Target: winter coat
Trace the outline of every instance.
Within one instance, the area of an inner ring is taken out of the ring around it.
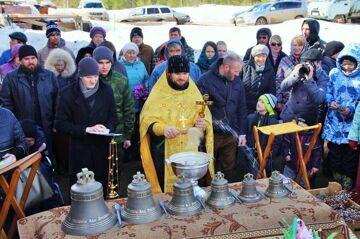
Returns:
[[[6,50],[1,54],[0,59],[0,65],[2,65],[8,62],[11,58],[11,49],[8,49]]]
[[[198,60],[196,64],[198,65],[202,73],[204,73],[209,70],[210,66],[215,62],[216,62],[218,58],[219,58],[216,44],[212,42],[206,42],[204,46],[203,47]],[[210,59],[209,60],[205,53],[207,46],[211,46],[215,51],[215,55]]]
[[[268,57],[270,61],[275,73],[277,73],[279,67],[280,61],[283,59],[281,58],[287,57],[287,53],[286,55],[283,51],[281,51],[278,56],[275,62],[274,61],[273,56],[272,58],[271,52]]]
[[[358,102],[354,116],[353,120],[348,137],[349,140],[352,140],[358,142],[359,145],[360,143],[360,106],[359,102]]]
[[[135,86],[136,86],[140,84],[144,84],[147,88],[148,84],[149,76],[147,72],[144,64],[138,58],[135,62],[131,63],[122,58],[121,62],[125,67],[127,72],[129,85],[131,91],[133,96],[134,97],[134,92]],[[134,99],[135,107],[135,113],[140,112],[141,108],[141,102],[140,102],[134,98],[133,98]]]
[[[150,77],[149,82],[149,89],[151,90],[152,88],[167,68],[167,61],[166,61],[155,67]],[[190,70],[189,75],[190,73],[190,78],[196,83],[197,83],[201,75],[201,72],[199,68],[195,63],[191,62],[190,63]]]
[[[105,183],[107,172],[107,162],[110,137],[99,136],[86,133],[86,128],[91,127],[97,124],[102,124],[113,132],[118,121],[115,109],[115,101],[113,91],[109,85],[99,80],[99,90],[94,94],[95,100],[93,107],[90,106],[80,89],[79,81],[67,86],[60,92],[55,123],[55,128],[60,132],[70,136],[70,155],[69,159],[70,177],[70,184],[76,183],[76,173],[81,172],[81,168],[85,167],[94,172],[100,182]]]
[[[326,43],[325,41],[321,40],[319,36],[320,26],[318,21],[313,19],[307,19],[303,21],[302,25],[306,24],[304,23],[308,24],[310,30],[310,34],[306,39],[309,45],[309,48],[307,49],[317,49],[321,51],[322,51],[325,49]]]
[[[291,134],[283,135],[282,145],[281,150],[282,148],[282,155],[284,159],[288,156],[290,156],[291,161],[285,161],[286,165],[296,173],[300,172],[300,161],[298,152],[296,146],[296,141],[295,136]],[[321,164],[322,158],[322,147],[320,139],[318,138],[312,151],[308,162],[306,166],[308,171],[314,168],[319,169]],[[303,155],[305,154],[308,149],[310,144],[311,138],[314,132],[312,130],[299,133],[299,137],[302,145]]]
[[[322,67],[325,72],[329,75],[331,70],[334,68],[336,68],[336,59],[334,59],[330,57],[326,56],[324,56],[322,62]]]
[[[0,72],[1,76],[0,76],[3,80],[5,78],[8,73],[18,68],[20,66],[18,65],[13,62],[9,62],[7,63],[6,63],[0,66]]]
[[[230,125],[239,135],[246,135],[247,129],[247,116],[245,95],[245,91],[243,83],[240,77],[235,77],[233,81],[229,81],[224,77],[220,75],[219,70],[220,65],[223,63],[223,58],[221,58],[210,67],[209,71],[203,74],[200,78],[197,84],[202,94],[208,94],[213,104],[209,107],[212,114],[213,120],[221,120],[226,123]]]
[[[53,49],[60,48],[65,50],[70,53],[74,60],[75,58],[75,57],[73,53],[70,49],[65,46],[65,40],[61,39],[60,40],[59,45],[56,47],[55,48],[49,45],[49,43],[47,43],[47,45],[38,51],[38,60],[40,65],[43,66],[44,66],[46,60],[49,54]]]
[[[25,156],[26,152],[25,137],[23,131],[19,122],[11,111],[7,109],[0,106],[0,136],[1,134],[0,141],[0,159],[7,153],[14,154],[18,160],[19,159]]]
[[[116,128],[114,132],[124,134],[120,138],[120,143],[126,140],[130,139],[133,131],[135,118],[133,97],[130,89],[128,79],[124,77],[118,73],[112,70],[106,77],[100,76],[100,79],[109,84],[112,88],[114,93],[115,103],[116,112],[119,123]]]
[[[327,74],[326,74],[321,67],[316,69],[315,75],[312,79],[306,80],[300,80],[298,74],[294,73],[294,71],[286,78],[285,78],[281,84],[281,91],[286,92],[291,91],[290,97],[285,106],[281,114],[281,118],[286,122],[296,119],[302,118],[306,120],[309,125],[313,124],[318,122],[319,112],[319,108],[321,104],[325,101],[326,90],[326,86],[329,78]]]
[[[151,74],[152,70],[152,62],[154,54],[154,51],[152,47],[146,44],[142,43],[139,47],[139,52],[138,56],[140,59],[144,64],[149,75]]]
[[[259,36],[261,32],[266,32],[266,35],[267,33],[269,40],[272,35],[271,30],[268,28],[261,28],[257,31],[256,36],[257,44],[259,44],[258,39]],[[249,61],[251,57],[252,59],[251,52],[253,47],[249,47],[251,48],[248,48],[243,58],[243,61]],[[271,51],[269,45],[267,45],[271,53]]]
[[[76,75],[75,77],[76,70],[76,66],[73,58],[68,53],[68,52],[60,48],[59,49],[55,49],[50,53],[45,62],[44,68],[54,73],[57,79],[59,87],[59,89],[62,89],[69,84],[70,84],[76,81]],[[65,62],[65,68],[64,70],[61,74],[55,69],[55,65],[57,62],[59,58]]]
[[[331,102],[335,102],[342,106],[350,109],[350,114],[346,117],[337,110],[329,108],[326,116],[323,134],[323,137],[330,142],[338,144],[348,144],[348,135],[352,124],[356,106],[360,99],[360,49],[359,45],[354,44],[350,44],[344,48],[339,55],[336,63],[337,67],[331,70],[327,88],[326,101],[329,105]],[[349,75],[345,75],[341,68],[340,63],[343,56],[351,56],[355,58],[357,62],[357,68]]]
[[[253,113],[256,109],[256,105],[259,97],[264,94],[268,93],[275,94],[275,74],[270,62],[270,61],[266,60],[264,70],[260,72],[256,72],[254,60],[250,59],[244,66],[241,74],[242,80],[244,84],[246,98],[247,108],[247,114]]]
[[[58,91],[58,84],[55,75],[51,72],[39,66],[37,73],[33,77],[24,72],[22,65],[18,69],[11,72],[5,77],[0,94],[0,101],[4,107],[12,111],[18,120],[29,119],[35,120],[41,125],[47,135],[52,132],[52,131],[55,114],[55,108]],[[36,119],[36,112],[40,109],[40,124]],[[35,91],[28,81],[32,81],[36,86]]]

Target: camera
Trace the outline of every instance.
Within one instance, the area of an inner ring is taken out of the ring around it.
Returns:
[[[306,80],[306,77],[305,76],[309,75],[310,71],[311,71],[310,66],[311,65],[315,70],[315,66],[314,63],[310,62],[306,62],[305,64],[304,62],[299,70],[299,74],[300,80]]]

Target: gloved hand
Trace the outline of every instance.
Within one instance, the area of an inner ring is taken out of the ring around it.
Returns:
[[[349,140],[349,143],[348,143],[351,149],[352,148],[353,150],[357,150],[358,142],[351,140]]]

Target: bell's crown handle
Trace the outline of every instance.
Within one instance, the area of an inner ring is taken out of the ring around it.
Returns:
[[[80,184],[84,184],[91,183],[95,182],[94,175],[95,174],[91,171],[90,171],[86,168],[82,168],[82,172],[80,172],[76,174],[77,178],[77,183]]]
[[[249,173],[247,173],[244,177],[244,181],[249,181],[253,179],[253,175]]]
[[[215,179],[218,180],[224,179],[224,174],[222,172],[218,171],[215,176]]]
[[[145,178],[145,175],[141,173],[138,171],[137,174],[136,173],[133,177],[133,179],[132,183],[145,183],[147,182]]]

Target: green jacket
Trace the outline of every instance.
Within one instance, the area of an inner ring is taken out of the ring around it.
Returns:
[[[348,137],[349,140],[352,140],[358,142],[359,145],[360,141],[360,103],[358,103],[353,120]]]
[[[126,140],[130,140],[132,134],[134,129],[135,115],[133,98],[129,86],[127,78],[116,72],[111,70],[109,74],[105,77],[100,75],[100,79],[108,83],[112,88],[114,92],[114,95],[116,107],[116,111],[119,123],[116,128],[115,132],[123,134],[123,136],[119,137],[117,141],[118,143],[122,143]]]

